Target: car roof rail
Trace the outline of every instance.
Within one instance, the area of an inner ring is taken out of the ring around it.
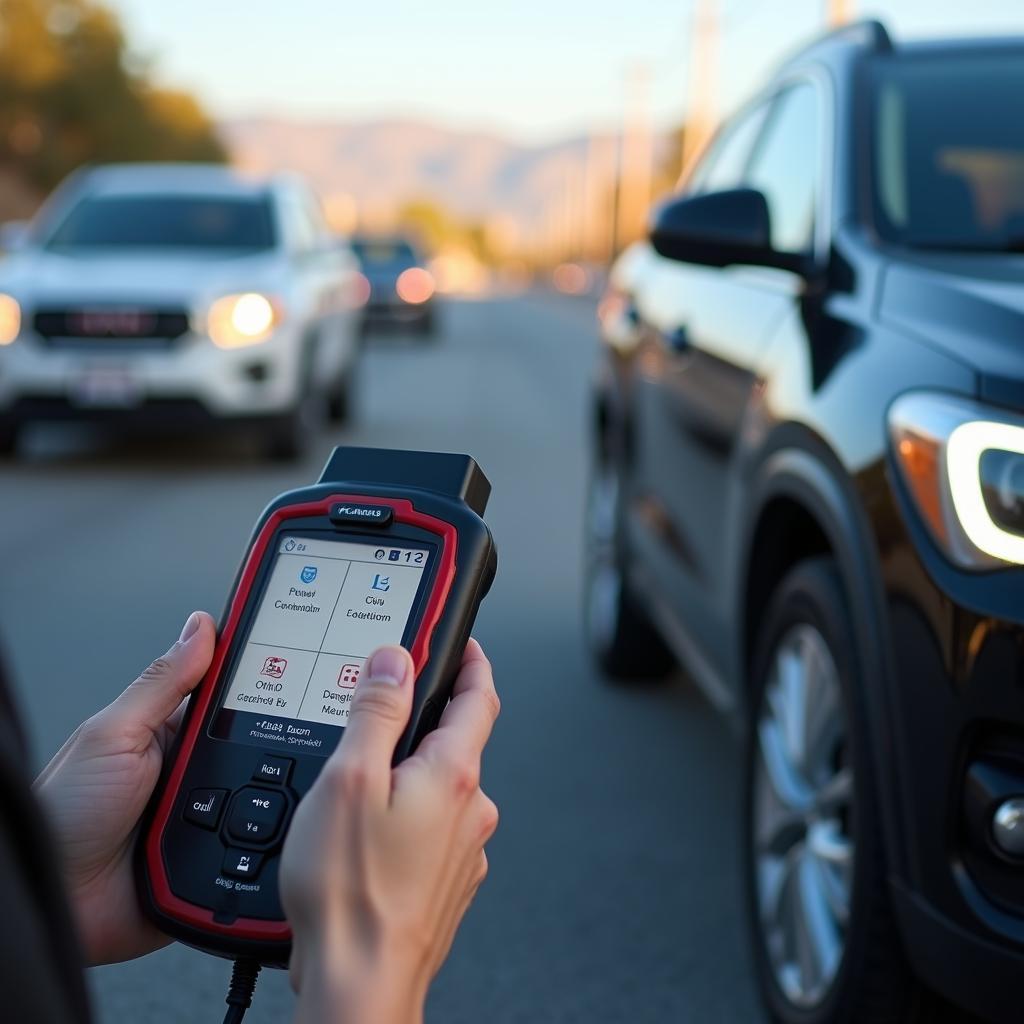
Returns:
[[[876,19],[863,19],[839,27],[817,37],[792,55],[784,62],[784,66],[797,61],[802,61],[840,45],[861,47],[876,53],[887,53],[893,50],[892,38],[882,22]]]

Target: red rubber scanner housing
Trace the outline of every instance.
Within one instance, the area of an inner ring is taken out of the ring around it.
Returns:
[[[213,911],[185,901],[171,891],[162,851],[163,834],[169,822],[187,765],[207,716],[224,664],[272,537],[280,526],[289,519],[328,514],[331,505],[340,501],[365,505],[384,505],[394,510],[394,521],[414,526],[438,536],[438,563],[416,636],[410,648],[417,677],[429,659],[431,638],[442,614],[455,577],[458,534],[453,525],[415,509],[410,499],[339,493],[319,501],[277,508],[267,519],[247,554],[208,672],[192,696],[195,708],[189,715],[177,752],[145,839],[144,855],[149,877],[151,898],[158,912],[194,929],[227,937],[273,943],[290,942],[291,933],[287,923],[240,917],[228,925],[215,920]]]

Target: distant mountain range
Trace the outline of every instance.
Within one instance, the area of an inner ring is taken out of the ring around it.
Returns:
[[[407,200],[433,199],[455,214],[474,219],[504,217],[524,227],[542,222],[553,198],[562,198],[572,182],[581,182],[589,144],[583,137],[535,147],[519,144],[490,133],[455,130],[413,120],[383,120],[359,123],[345,123],[254,117],[221,123],[221,133],[237,165],[260,172],[290,169],[306,174],[325,198],[351,195],[363,214],[390,210]],[[614,150],[611,137],[604,138],[602,147],[607,175],[611,176]]]

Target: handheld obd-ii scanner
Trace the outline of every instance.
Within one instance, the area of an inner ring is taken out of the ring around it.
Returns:
[[[255,528],[225,611],[210,670],[193,694],[149,809],[137,849],[136,868],[142,906],[162,931],[187,944],[236,961],[228,1020],[241,1020],[260,965],[287,967],[292,939],[280,905],[277,875],[283,841],[295,808],[342,737],[353,696],[368,656],[378,645],[402,643],[412,654],[416,675],[411,719],[396,749],[395,762],[405,758],[437,723],[449,697],[477,611],[495,575],[496,551],[483,515],[491,486],[474,460],[466,455],[336,447],[316,485],[282,494],[265,509]]]

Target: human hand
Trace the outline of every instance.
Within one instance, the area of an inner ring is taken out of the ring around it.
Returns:
[[[373,654],[358,686],[344,738],[297,809],[283,851],[280,873],[281,899],[293,931],[291,982],[299,996],[297,1021],[347,1020],[357,1024],[411,1024],[420,1020],[428,986],[446,957],[457,929],[488,869],[484,847],[498,824],[497,808],[479,787],[481,754],[499,709],[489,664],[476,640],[469,641],[451,700],[434,732],[427,735],[413,755],[392,769],[394,748],[409,718],[414,684],[412,659],[402,648],[384,647]]]
[[[138,822],[158,780],[164,756],[179,724],[187,694],[198,684],[209,666],[215,643],[215,625],[207,612],[196,612],[188,619],[179,639],[163,657],[157,659],[113,702],[80,726],[37,778],[35,789],[45,808],[59,848],[72,907],[89,964],[128,960],[166,945],[170,940],[142,915],[136,896],[132,867],[132,852]]]

